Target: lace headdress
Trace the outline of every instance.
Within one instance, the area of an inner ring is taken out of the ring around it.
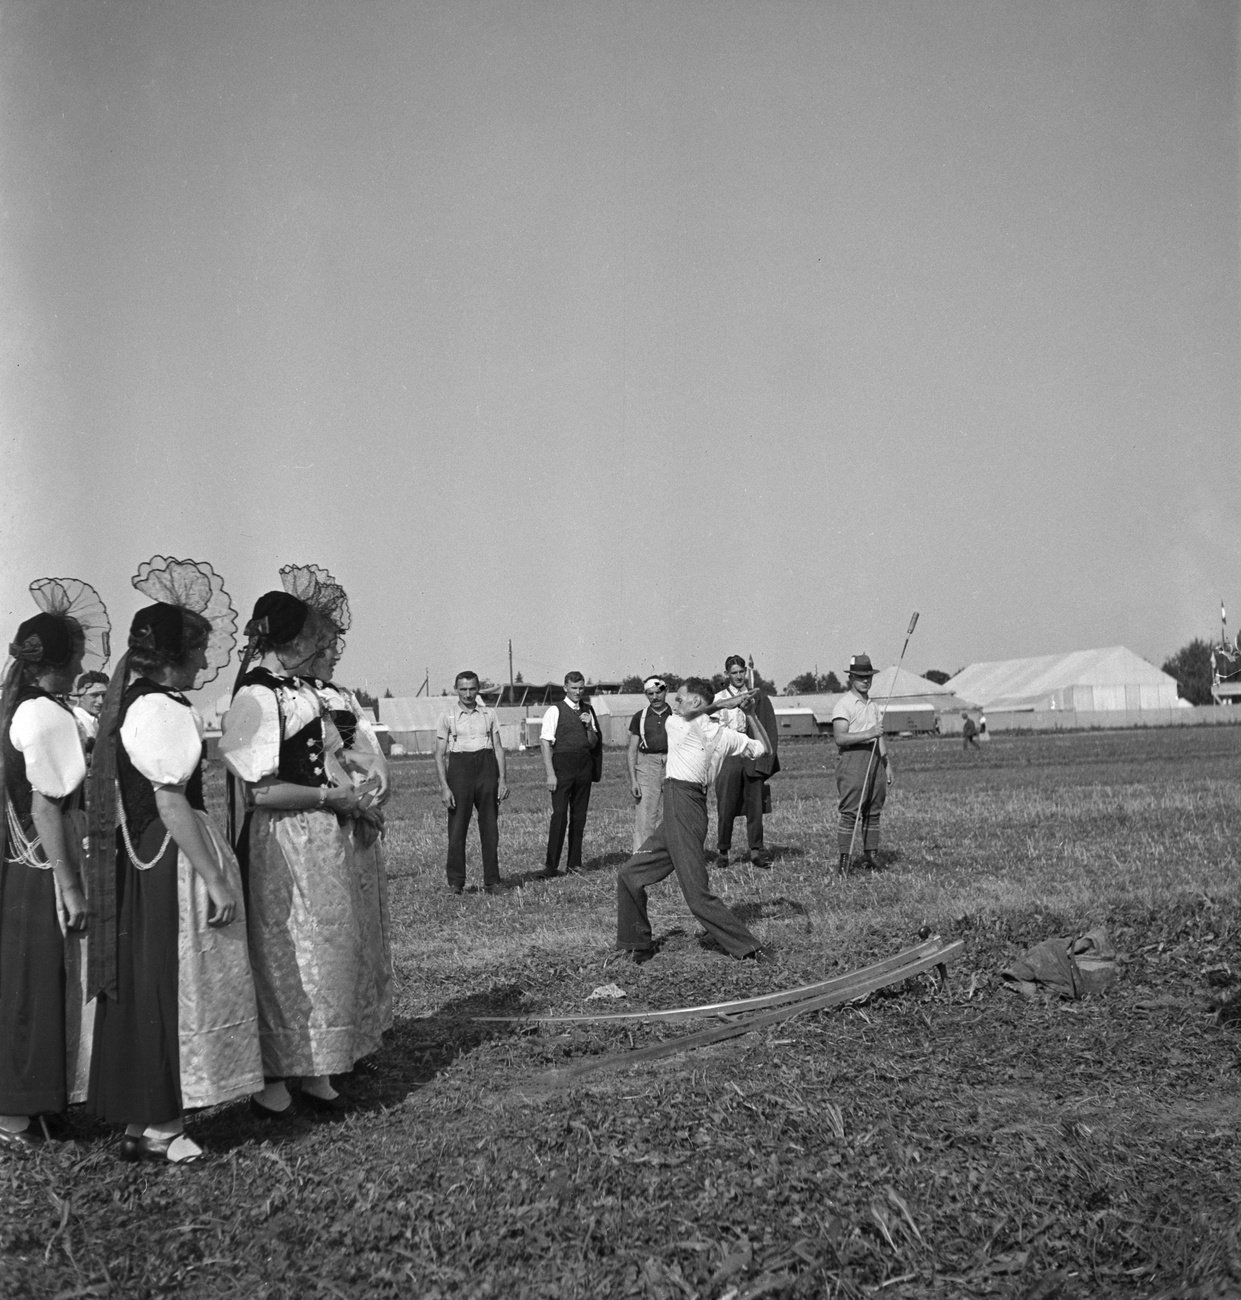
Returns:
[[[351,614],[347,596],[343,588],[327,570],[315,565],[285,565],[279,572],[284,591],[303,601],[325,618],[336,628],[338,635],[338,652],[343,651],[343,635],[351,627]]]
[[[196,676],[193,689],[199,689],[213,681],[228,662],[236,642],[237,615],[221,578],[207,562],[156,556],[140,566],[131,583],[140,593],[161,604],[190,610],[204,617],[212,626],[206,649],[207,667]]]

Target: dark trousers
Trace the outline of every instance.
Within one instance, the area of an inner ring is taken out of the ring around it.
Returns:
[[[669,778],[664,785],[664,819],[642,847],[618,872],[618,948],[640,950],[652,947],[652,934],[647,911],[647,889],[674,872],[692,914],[730,955],[740,958],[761,947],[758,941],[723,902],[710,892],[703,845],[708,823],[706,796],[699,785]]]
[[[870,744],[838,752],[836,773],[839,799],[838,850],[841,854],[848,853],[854,840],[854,828],[860,816],[862,824],[858,837],[865,853],[876,853],[880,840],[880,816],[887,794],[887,772],[885,764]]]
[[[747,773],[745,758],[732,754],[723,760],[715,784],[717,807],[717,849],[723,855],[731,848],[734,820],[743,813],[746,818],[748,847],[751,855],[763,855],[763,791],[764,781],[761,775]]]
[[[490,748],[466,753],[450,753],[447,757],[447,781],[456,806],[448,811],[447,880],[452,887],[464,887],[466,879],[466,839],[473,811],[477,809],[484,885],[499,883],[498,850],[498,790],[499,772],[494,750]]]
[[[568,833],[568,849],[567,870],[575,870],[581,868],[583,838],[592,785],[592,765],[590,751],[582,750],[552,755],[553,770],[557,778],[557,789],[551,794],[552,810],[545,865],[550,869],[558,869],[567,829]]]

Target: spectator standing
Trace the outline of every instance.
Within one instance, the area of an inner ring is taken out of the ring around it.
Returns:
[[[545,868],[538,876],[547,879],[557,876],[567,828],[568,834],[567,871],[579,871],[582,864],[582,846],[592,784],[602,779],[602,745],[598,718],[585,695],[585,678],[580,672],[570,671],[564,679],[565,700],[547,710],[542,722],[541,745],[552,808]]]
[[[73,697],[76,701],[72,711],[82,737],[85,752],[89,756],[97,734],[99,716],[103,706],[108,684],[107,674],[96,671],[87,671],[78,676]]]
[[[752,708],[767,736],[768,744],[758,758],[735,754],[723,759],[715,783],[717,814],[717,867],[728,866],[735,818],[744,813],[747,826],[747,856],[754,866],[769,870],[772,858],[764,846],[763,814],[770,806],[770,794],[766,781],[779,770],[774,709],[766,695],[754,693]],[[746,692],[746,661],[740,655],[730,655],[725,662],[727,683],[714,697],[715,703],[725,702]],[[725,707],[719,714],[719,724],[743,735],[747,734],[747,712],[740,707]]]
[[[645,680],[642,687],[649,703],[633,715],[629,728],[628,759],[631,793],[635,802],[633,852],[637,853],[662,820],[663,808],[663,790],[668,748],[666,724],[672,711],[667,702],[667,684],[662,678],[653,675]]]
[[[861,820],[864,865],[875,870],[880,867],[877,857],[880,835],[879,821],[888,786],[894,779],[882,726],[882,712],[868,697],[875,673],[868,655],[860,654],[851,659],[848,674],[848,689],[837,703],[832,715],[833,738],[838,748],[837,775],[839,817],[838,826],[838,869],[841,875],[848,873],[857,822]]]
[[[448,819],[447,879],[449,888],[456,894],[463,894],[466,878],[466,842],[472,814],[477,809],[484,891],[492,895],[509,887],[501,880],[498,864],[498,805],[508,797],[505,756],[496,711],[478,704],[480,681],[475,671],[458,672],[454,684],[458,700],[437,722],[435,760]]]
[[[962,713],[963,725],[962,731],[963,739],[963,750],[967,750],[972,746],[978,748],[978,743],[976,738],[978,728],[968,713]]]

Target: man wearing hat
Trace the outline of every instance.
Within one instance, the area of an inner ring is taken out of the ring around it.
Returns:
[[[657,675],[644,680],[643,687],[648,703],[632,717],[629,729],[628,760],[631,793],[636,805],[632,852],[637,853],[663,819],[663,789],[668,747],[666,723],[672,711],[666,700],[667,683]]]
[[[770,743],[758,759],[734,755],[725,758],[720,766],[715,785],[717,808],[717,867],[727,866],[731,846],[734,820],[744,811],[747,824],[748,857],[754,866],[769,870],[772,858],[763,845],[763,813],[770,808],[770,795],[766,783],[780,768],[777,750],[777,727],[773,706],[764,694],[756,693],[752,708]],[[726,685],[713,697],[716,704],[747,693],[747,664],[740,655],[730,655],[725,661]],[[719,714],[720,724],[744,735],[747,731],[747,714],[740,708],[724,707]]]
[[[894,779],[882,726],[882,712],[869,696],[875,671],[867,654],[852,657],[848,671],[848,690],[837,703],[832,714],[833,738],[838,748],[837,777],[839,818],[838,825],[838,870],[843,876],[850,868],[850,857],[856,829],[860,818],[864,865],[878,870],[879,822],[888,786]]]

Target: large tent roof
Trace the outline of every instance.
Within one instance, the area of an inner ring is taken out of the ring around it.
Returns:
[[[938,695],[950,697],[955,693],[952,687],[936,683],[900,667],[890,666],[878,672],[873,681],[870,694],[872,699],[883,703],[890,696],[894,703],[909,697],[921,698]]]
[[[965,698],[989,708],[1029,706],[1032,702],[1073,686],[1165,685],[1174,680],[1124,646],[1112,647],[1019,659],[975,663],[968,666],[951,679],[946,688]]]

